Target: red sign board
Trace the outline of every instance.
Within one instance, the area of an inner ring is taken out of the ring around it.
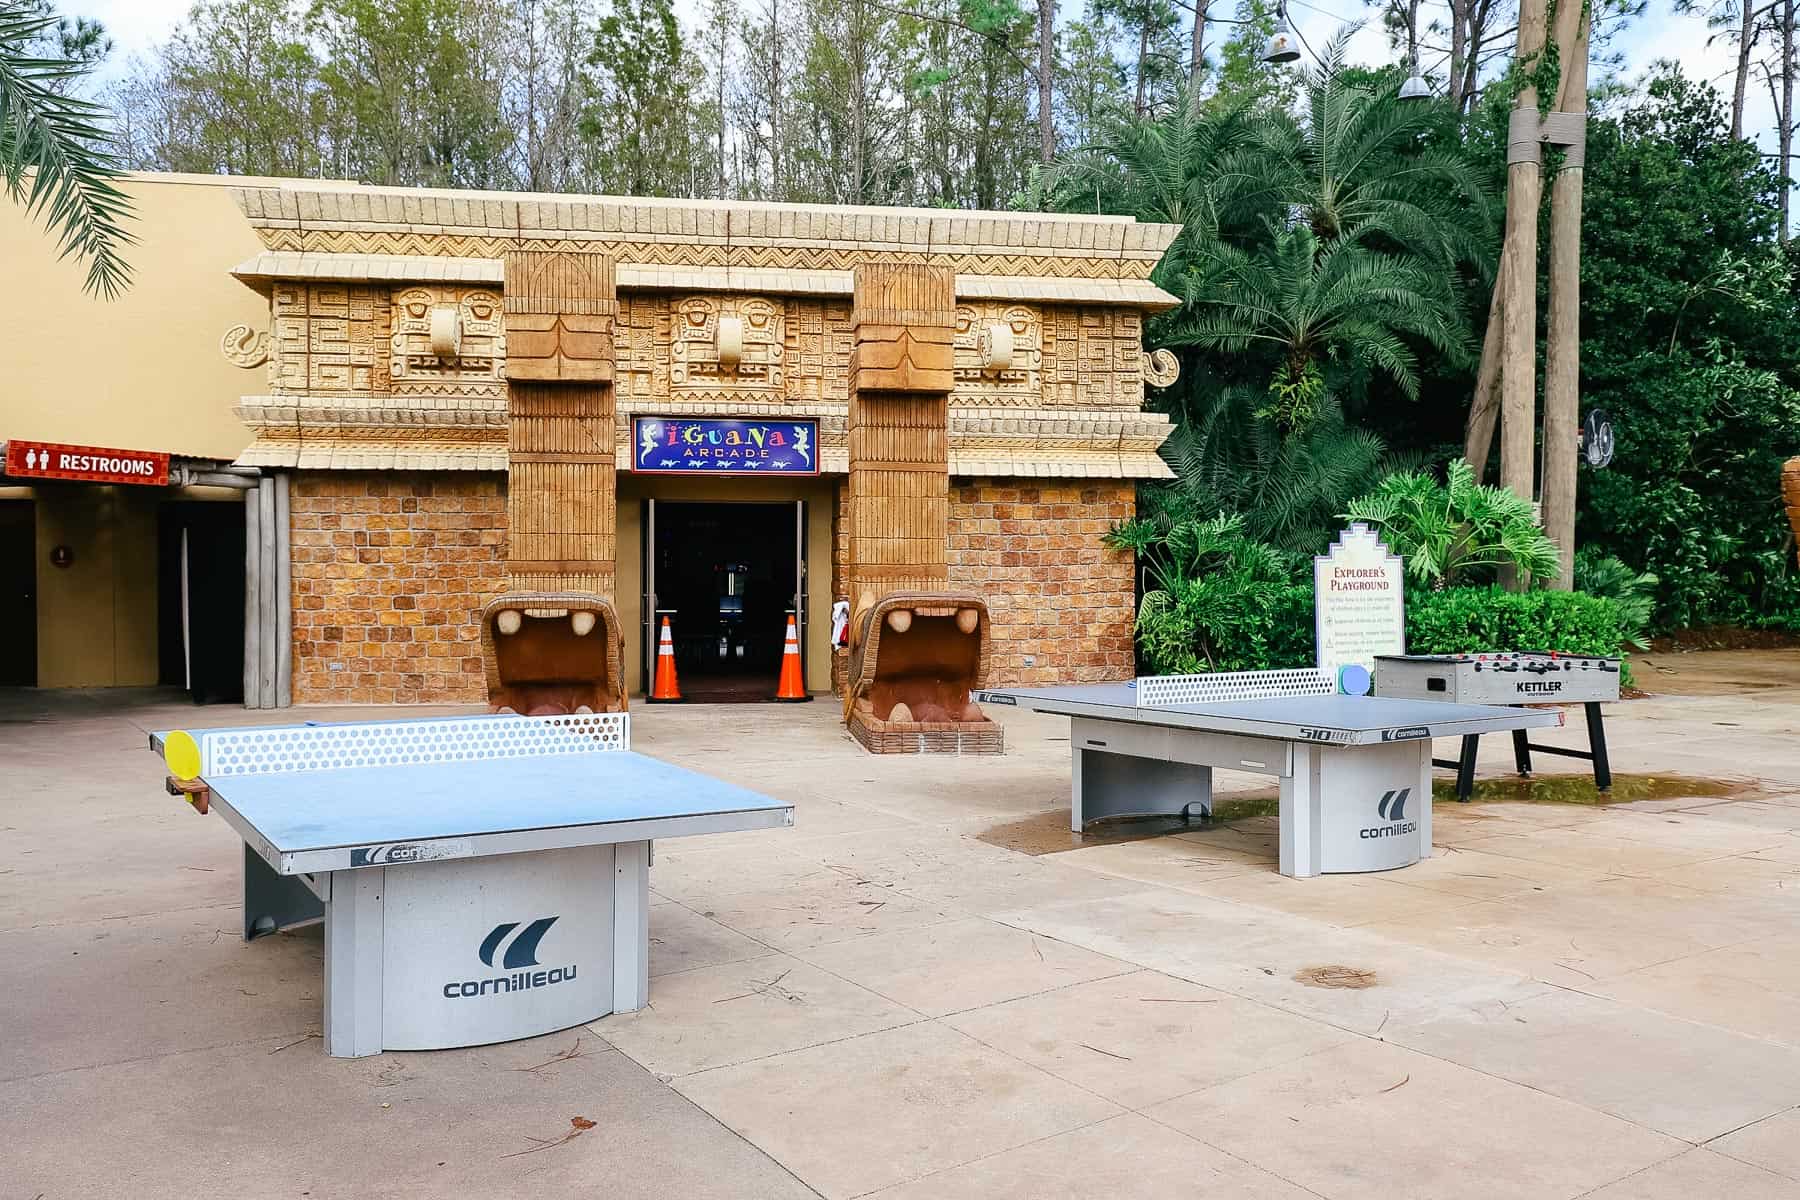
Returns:
[[[12,440],[6,443],[5,474],[15,477],[163,486],[168,482],[169,457],[167,453]]]

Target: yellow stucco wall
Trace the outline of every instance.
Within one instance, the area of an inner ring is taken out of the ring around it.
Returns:
[[[125,185],[139,216],[130,226],[138,242],[124,250],[133,272],[132,287],[115,301],[93,299],[81,291],[86,269],[75,260],[58,260],[54,237],[17,205],[0,201],[0,254],[7,285],[0,293],[0,343],[8,346],[0,390],[0,439],[22,438],[160,451],[231,460],[251,439],[231,410],[241,395],[266,391],[266,368],[242,369],[229,364],[218,351],[220,337],[235,323],[268,328],[268,301],[228,273],[262,247],[230,195],[230,187],[252,181],[188,175],[133,175]]]
[[[642,476],[620,471],[618,475],[617,560],[616,608],[626,637],[626,678],[634,694],[642,688],[643,543],[642,502],[646,496],[668,501],[807,501],[807,599],[809,622],[804,638],[806,688],[813,692],[828,692],[832,686],[829,638],[831,602],[832,523],[836,481],[834,477],[750,481]]]

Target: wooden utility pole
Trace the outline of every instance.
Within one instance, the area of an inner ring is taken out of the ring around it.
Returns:
[[[1541,192],[1538,90],[1530,80],[1542,61],[1546,16],[1544,0],[1520,0],[1516,57],[1524,78],[1508,128],[1508,185],[1501,280],[1508,288],[1502,300],[1500,351],[1500,483],[1522,497],[1535,496],[1536,318],[1537,237]]]
[[[1543,427],[1542,515],[1544,532],[1563,551],[1557,576],[1545,582],[1559,590],[1572,589],[1578,466],[1580,310],[1580,246],[1584,164],[1587,69],[1590,17],[1587,5],[1564,1],[1557,14],[1555,33],[1562,73],[1555,111],[1546,119],[1546,139],[1566,147],[1552,186],[1550,225],[1550,277]]]

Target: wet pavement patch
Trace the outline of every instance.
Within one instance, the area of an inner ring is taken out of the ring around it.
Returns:
[[[1690,798],[1701,799],[1753,799],[1764,795],[1758,784],[1745,780],[1712,779],[1671,774],[1614,774],[1611,790],[1600,793],[1589,775],[1568,774],[1524,778],[1512,776],[1476,780],[1471,803],[1522,803],[1592,805],[1609,805],[1642,801]],[[1453,806],[1456,802],[1454,779],[1445,777],[1433,781],[1433,803]]]
[[[1152,839],[1178,833],[1221,829],[1234,821],[1278,813],[1279,795],[1271,790],[1217,798],[1211,820],[1160,815],[1110,818],[1092,823],[1080,834],[1069,829],[1069,810],[1065,808],[1040,813],[1024,819],[990,827],[976,835],[976,840],[1030,856]]]
[[[1293,979],[1309,987],[1359,990],[1376,986],[1379,981],[1374,971],[1337,964],[1327,964],[1303,968],[1294,974]]]

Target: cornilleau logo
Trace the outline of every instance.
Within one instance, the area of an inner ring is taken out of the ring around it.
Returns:
[[[538,945],[547,931],[560,918],[546,917],[532,922],[509,943],[501,965],[504,970],[514,970],[538,965],[537,954]],[[483,941],[477,955],[485,966],[493,967],[495,954],[502,942],[519,926],[515,921],[497,925]]]
[[[1404,820],[1404,807],[1410,792],[1409,788],[1385,793],[1378,805],[1378,813],[1384,819],[1397,822]]]
[[[472,856],[472,840],[466,839],[446,839],[423,843],[393,843],[353,848],[350,853],[351,868],[370,866],[401,865]]]
[[[1410,787],[1384,792],[1377,805],[1378,816],[1388,824],[1360,829],[1359,834],[1360,839],[1377,839],[1404,835],[1416,831],[1417,823],[1405,821],[1405,807],[1410,794]]]
[[[560,917],[552,916],[537,919],[521,927],[518,922],[504,922],[494,927],[480,943],[477,954],[482,965],[512,973],[478,980],[452,981],[443,985],[442,994],[445,998],[454,999],[507,993],[558,984],[577,978],[577,966],[569,965],[535,971],[529,969],[539,965],[538,954],[540,942]]]

